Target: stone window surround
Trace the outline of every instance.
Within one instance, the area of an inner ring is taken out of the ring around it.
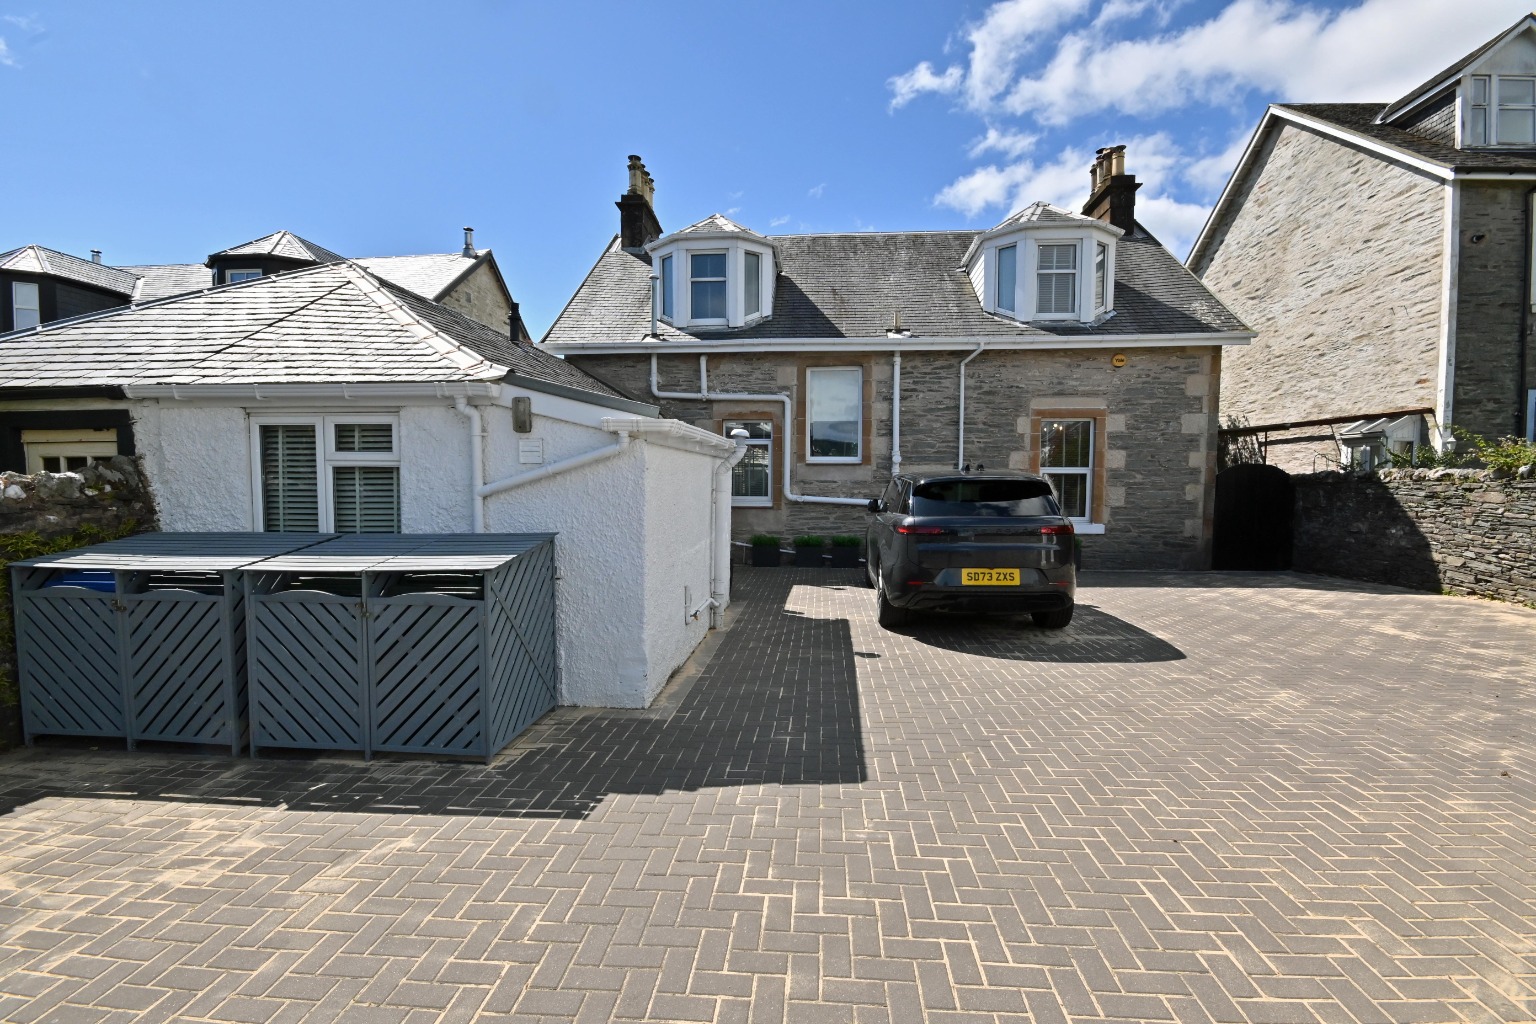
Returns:
[[[1080,524],[1079,533],[1101,532],[1108,520],[1108,509],[1119,502],[1112,500],[1107,476],[1111,461],[1123,462],[1123,452],[1111,452],[1108,446],[1111,419],[1105,401],[1094,399],[1078,400],[1056,397],[1043,404],[1032,400],[1029,416],[1019,418],[1018,425],[1023,442],[1024,468],[1031,473],[1041,473],[1039,438],[1044,421],[1060,419],[1090,420],[1093,424],[1093,453],[1091,499],[1088,524]],[[1118,422],[1114,426],[1124,426]]]
[[[796,465],[822,467],[849,466],[870,466],[873,462],[873,401],[874,395],[875,357],[874,353],[831,353],[824,355],[803,355],[796,358],[797,387],[794,408],[795,424],[791,440]],[[808,394],[806,369],[813,367],[856,367],[862,368],[861,435],[861,455],[858,461],[820,460],[813,462],[808,461],[807,414]]]
[[[779,509],[783,506],[782,451],[780,445],[785,442],[782,409],[778,407],[765,408],[754,406],[747,402],[716,401],[712,403],[712,430],[725,437],[725,423],[729,421],[752,420],[765,420],[770,422],[773,436],[770,448],[771,483],[769,504],[738,504],[733,500],[733,508],[748,509]]]

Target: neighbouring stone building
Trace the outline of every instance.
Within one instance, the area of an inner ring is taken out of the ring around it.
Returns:
[[[1092,193],[1081,215],[1037,202],[986,231],[927,231],[763,236],[718,214],[664,235],[653,207],[654,184],[637,157],[631,157],[630,188],[619,200],[620,229],[543,341],[543,347],[634,397],[658,402],[664,414],[722,433],[745,429],[749,452],[733,472],[734,535],[864,534],[868,499],[880,493],[893,473],[951,472],[966,466],[1040,471],[1053,481],[1095,567],[1196,568],[1207,565],[1216,452],[1217,388],[1225,346],[1245,344],[1251,333],[1134,219],[1136,179],[1125,172],[1123,146],[1102,151],[1091,172]]]
[[[1231,352],[1223,365],[1222,414],[1246,420],[1240,431],[1257,435],[1269,462],[1294,472],[1382,462],[1388,448],[1407,453],[1420,444],[1446,445],[1453,426],[1487,437],[1536,433],[1536,347],[1532,343],[1531,245],[1536,164],[1536,16],[1527,15],[1504,33],[1394,103],[1274,105],[1268,109],[1188,259],[1190,269],[1257,332],[1253,346]]]

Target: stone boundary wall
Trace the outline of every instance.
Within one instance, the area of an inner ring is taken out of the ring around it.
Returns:
[[[1536,604],[1536,479],[1499,477],[1482,470],[1385,470],[1377,474],[1318,473],[1292,477],[1296,488],[1293,569],[1412,588]]]
[[[86,467],[84,471],[30,476],[13,472],[0,473],[0,591],[0,750],[20,744],[21,735],[8,561],[158,528],[155,509],[144,475],[134,459],[120,456]]]

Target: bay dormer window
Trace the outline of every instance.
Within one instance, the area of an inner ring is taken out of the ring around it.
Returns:
[[[728,329],[746,326],[771,314],[773,300],[775,247],[771,241],[718,215],[646,245],[659,279],[657,317],[676,328]]]
[[[969,276],[985,311],[1000,317],[1023,321],[1066,321],[1091,322],[1113,310],[1115,246],[1123,231],[1110,223],[1039,203],[1013,216],[974,239],[962,268]]]

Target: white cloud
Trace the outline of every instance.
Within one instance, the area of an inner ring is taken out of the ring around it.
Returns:
[[[933,199],[936,204],[954,209],[968,216],[976,216],[988,208],[1001,207],[1004,214],[1041,200],[1070,209],[1080,206],[1086,197],[1090,156],[1086,151],[1070,148],[1060,152],[1052,163],[1040,164],[1027,160],[1001,167],[992,165],[975,170],[947,186]]]
[[[791,218],[787,215],[772,218],[769,222],[769,227],[778,227],[788,222]]]
[[[1246,131],[1236,137],[1223,151],[1192,160],[1183,170],[1183,176],[1191,185],[1208,193],[1217,192],[1224,186],[1237,164],[1248,144],[1252,133]]]
[[[24,31],[36,33],[42,31],[43,26],[37,16],[4,15],[0,16],[0,20],[13,25]]]
[[[1033,149],[1038,140],[1038,135],[989,127],[985,136],[973,141],[968,150],[968,156],[975,158],[990,152],[997,152],[1007,157],[1016,158],[1022,156]]]
[[[808,197],[815,199],[822,199],[826,186],[826,182],[822,182],[808,190]]]
[[[12,55],[4,37],[0,37],[0,66],[13,67],[19,67],[18,63]]]
[[[1084,114],[1106,110],[1142,116],[1197,104],[1225,104],[1252,88],[1277,101],[1359,101],[1392,99],[1422,81],[1429,69],[1438,69],[1512,23],[1524,9],[1524,0],[1494,0],[1474,5],[1448,4],[1441,0],[1365,0],[1355,7],[1331,14],[1287,0],[1236,0],[1213,17],[1170,34],[1105,43],[1098,33],[1073,33],[1061,38],[1050,61],[1037,76],[1018,79],[996,103],[1009,114],[1028,114],[1045,123],[1062,124]]]
[[[1210,207],[1205,204],[1180,201],[1165,194],[1149,196],[1137,194],[1135,217],[1170,251],[1182,259],[1208,217]]]
[[[956,66],[949,67],[941,74],[936,73],[931,62],[923,61],[907,72],[888,79],[887,84],[893,94],[889,109],[893,112],[923,93],[950,93],[958,89],[964,78],[964,71]]]

